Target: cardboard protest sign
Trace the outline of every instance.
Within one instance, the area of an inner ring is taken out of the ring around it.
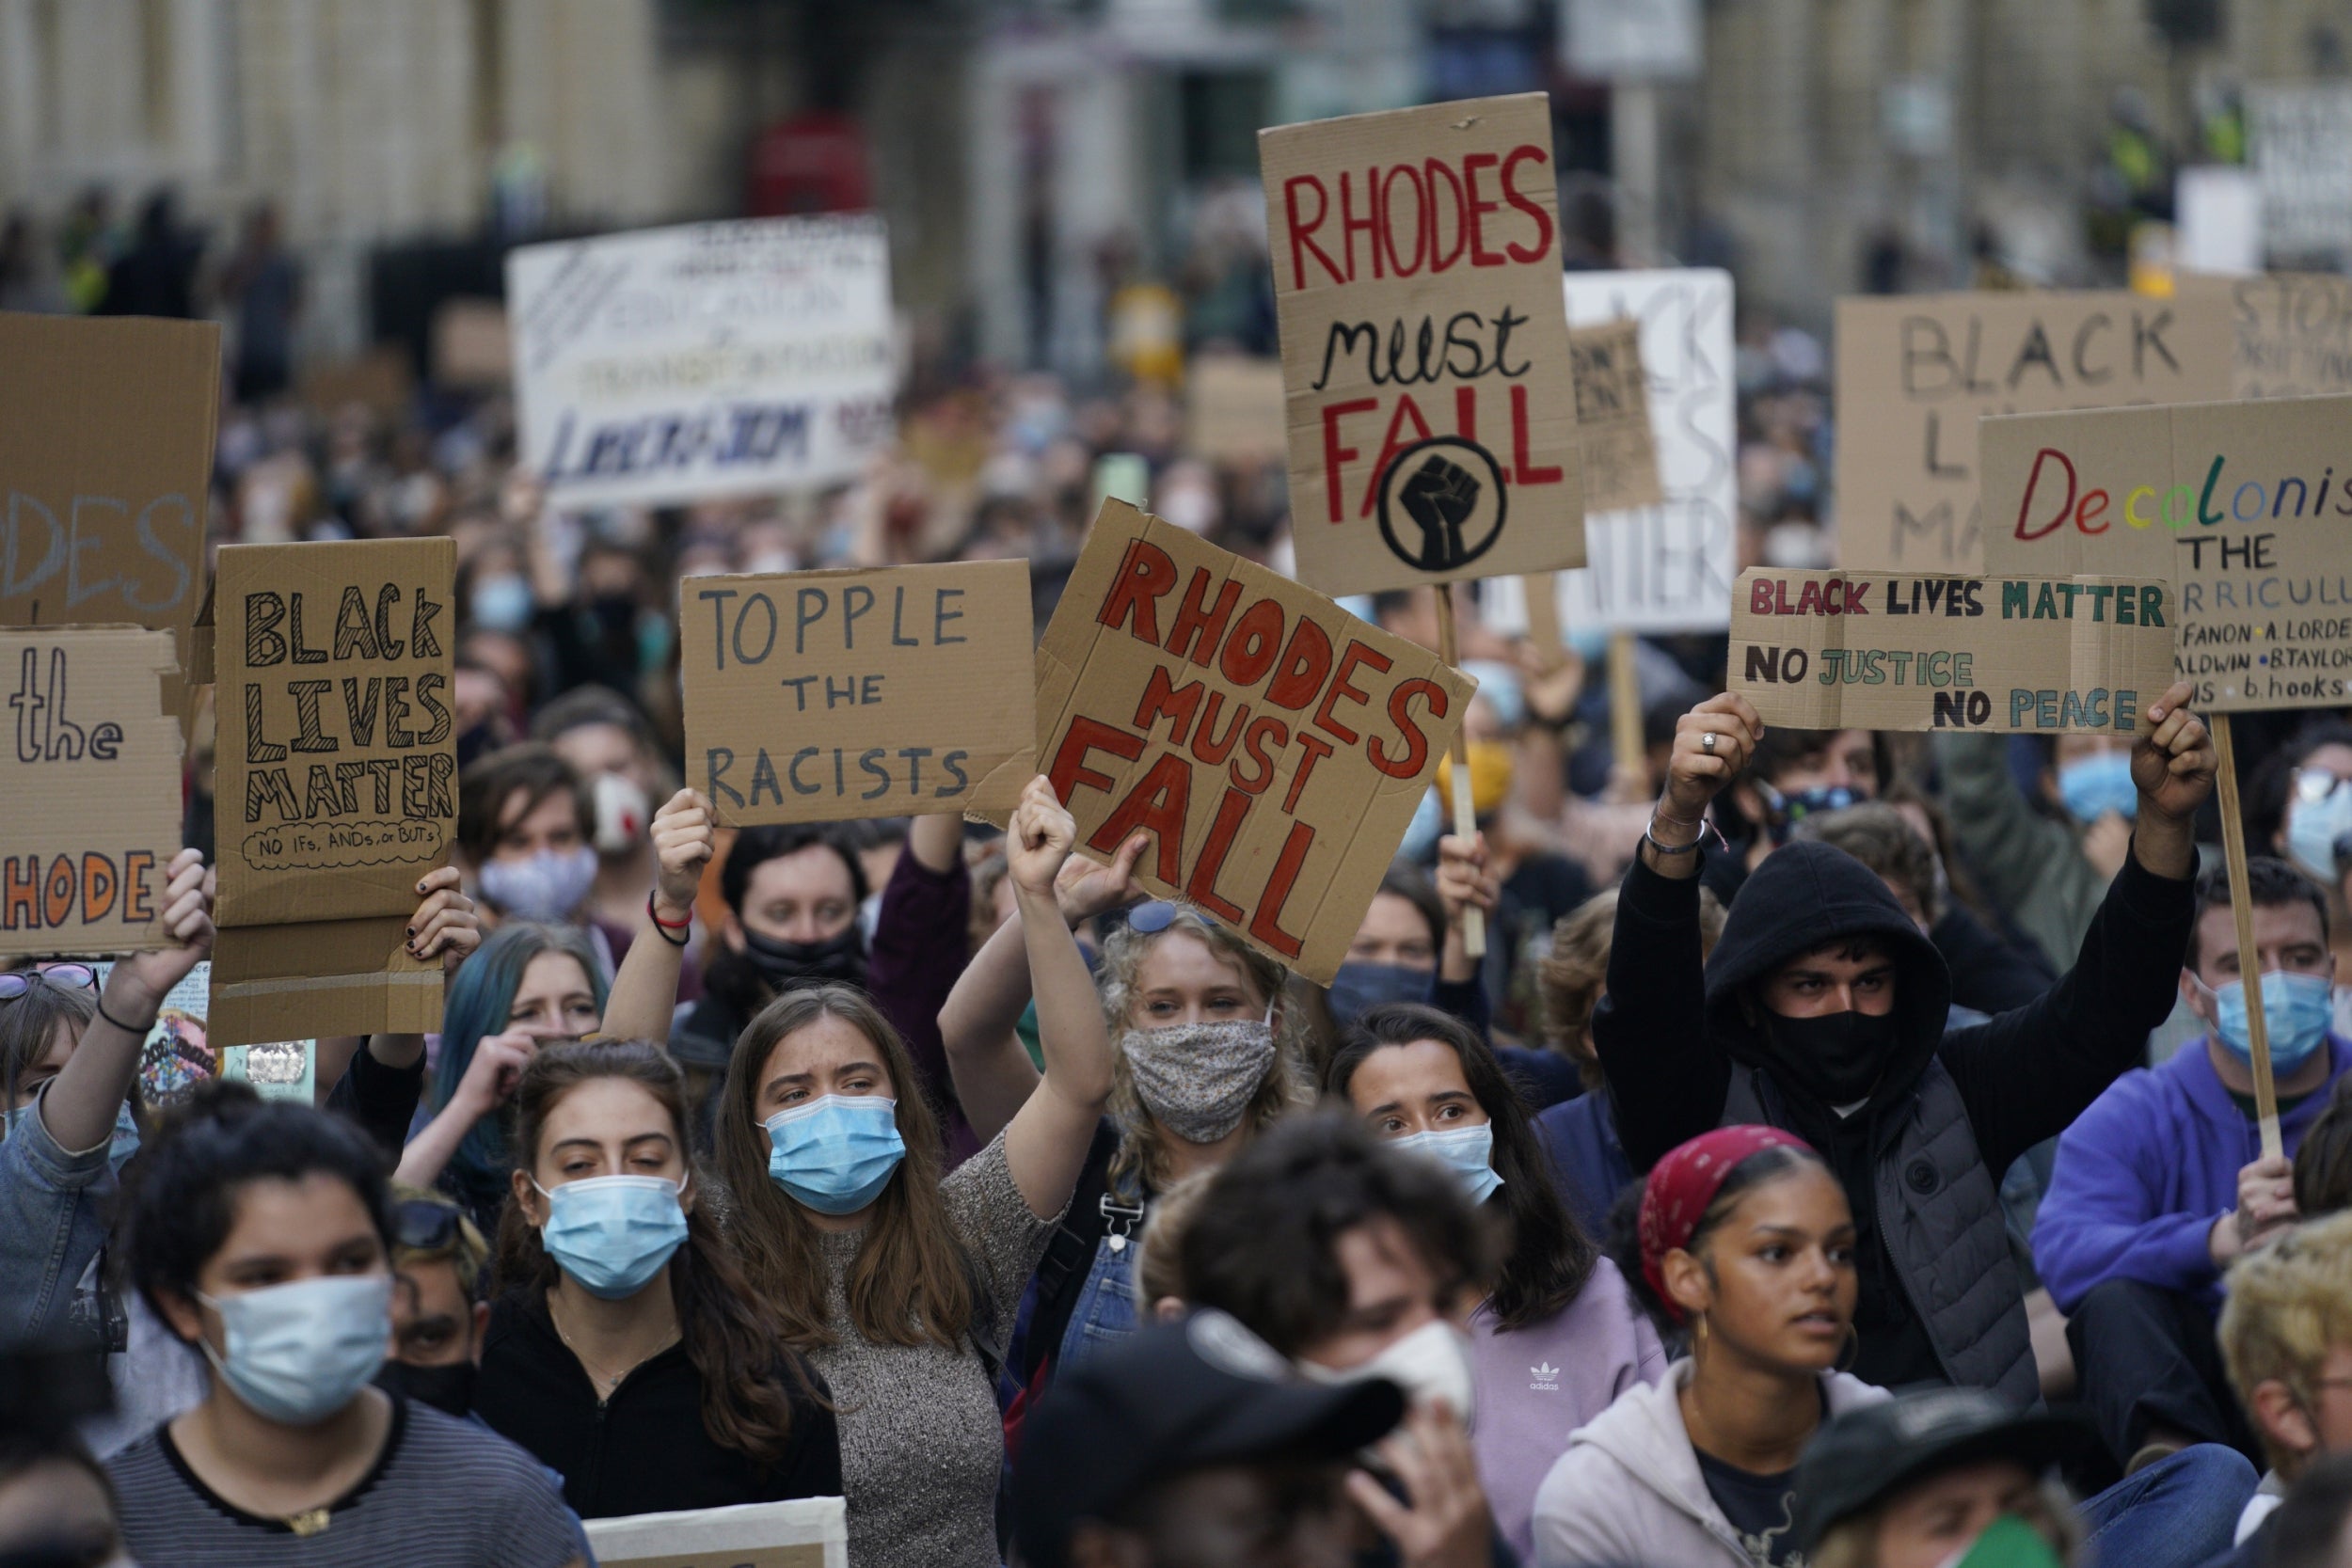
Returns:
[[[1750,698],[1766,722],[1806,729],[1967,730],[2051,734],[2066,730],[2133,735],[2140,710],[2170,685],[2175,619],[2171,589],[2167,582],[2094,578],[1963,578],[1753,568],[1739,578],[1730,628],[1729,689]]]
[[[2199,708],[2217,712],[2344,704],[2352,665],[2352,395],[1986,420],[1982,429],[1988,556],[2002,571],[2093,572],[2156,578],[2178,589],[2178,676],[2195,680]]]
[[[204,592],[204,539],[220,385],[220,331],[216,324],[147,319],[0,314],[0,626],[129,625],[171,631],[176,669],[167,674],[165,701],[173,713],[183,712],[191,627]]]
[[[1333,976],[1476,688],[1424,649],[1359,621],[1323,596],[1117,500],[1104,502],[1037,656],[1040,764],[1076,819],[1079,850],[1106,863],[1137,830],[1155,840],[1136,868],[1143,885],[1202,910],[1300,974],[1325,984]]]
[[[2253,399],[2352,393],[2352,278],[2314,273],[2272,273],[2240,277],[2188,276],[2179,278],[2176,290],[2181,297],[2217,297],[2226,302],[2233,337],[2232,398]]]
[[[1615,511],[1662,504],[1657,451],[1652,433],[1637,321],[1620,318],[1599,325],[1571,328],[1570,340],[1579,428],[1585,471],[1585,499],[1588,512]]]
[[[0,748],[0,801],[6,801],[8,831],[0,846],[0,957],[87,957],[155,949],[169,944],[159,924],[167,868],[182,843],[182,731],[164,696],[178,666],[169,632],[131,627],[0,629],[0,682],[8,684],[12,743]]]
[[[809,487],[850,478],[891,437],[895,377],[886,235],[880,219],[866,214],[690,225],[517,248],[508,256],[506,276],[523,461],[547,483],[550,502],[563,506],[675,501]]]
[[[166,996],[142,1047],[136,1079],[139,1099],[151,1110],[184,1102],[197,1085],[218,1075],[220,1064],[207,1042],[205,1022],[209,1003],[210,960],[201,960]],[[110,975],[112,963],[96,964],[102,993]]]
[[[2339,256],[2352,245],[2352,85],[2337,82],[2249,86],[2244,98],[2248,155],[2260,188],[2264,243],[2273,258],[2283,261]]]
[[[596,1560],[609,1568],[849,1568],[845,1499],[822,1497],[585,1520],[582,1524]]]
[[[1009,812],[1036,770],[1032,598],[1026,562],[1004,561],[876,569],[691,578],[681,585],[680,627],[689,776],[729,826],[963,812]]]
[[[435,311],[431,323],[431,359],[434,380],[440,386],[485,388],[505,387],[512,379],[512,341],[505,308],[494,300],[461,297],[445,300]]]
[[[439,1026],[440,969],[409,957],[404,946],[419,878],[446,863],[455,821],[456,768],[452,702],[454,544],[444,537],[428,539],[222,547],[216,594],[216,941],[210,1030],[214,1047],[378,1031],[421,1032]]]
[[[1281,457],[1284,450],[1285,401],[1280,362],[1232,355],[1196,356],[1185,376],[1186,428],[1185,448],[1190,454],[1214,462],[1252,462]]]
[[[1851,569],[1975,572],[1985,560],[1978,499],[1977,422],[1980,416],[2211,400],[2228,396],[2233,342],[2226,310],[2209,294],[2157,300],[2124,292],[2031,293],[1962,293],[1837,301],[1836,355],[1837,535],[1840,564]]]
[[[1279,127],[1260,132],[1287,404],[1289,467],[1298,579],[1327,594],[1345,594],[1571,567],[1584,561],[1582,467],[1560,277],[1559,229],[1548,98],[1526,93]]]

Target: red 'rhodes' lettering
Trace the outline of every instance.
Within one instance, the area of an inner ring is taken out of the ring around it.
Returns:
[[[1139,538],[1131,542],[1095,619],[1105,628],[1121,629],[1203,670],[1214,668],[1237,689],[1264,685],[1259,695],[1267,706],[1304,716],[1295,726],[1303,749],[1309,723],[1343,745],[1361,744],[1371,764],[1386,776],[1406,780],[1418,775],[1428,756],[1428,736],[1417,721],[1415,702],[1425,705],[1431,719],[1444,719],[1451,702],[1443,687],[1421,676],[1397,683],[1383,707],[1395,736],[1360,735],[1340,705],[1366,706],[1371,694],[1352,682],[1359,670],[1386,674],[1392,663],[1386,655],[1354,638],[1337,651],[1328,633],[1311,617],[1288,618],[1280,602],[1268,594],[1240,609],[1241,584],[1235,578],[1219,580],[1207,567],[1196,567],[1163,634],[1161,602],[1175,594],[1180,571],[1162,547]],[[1255,732],[1270,719],[1264,716],[1243,731],[1246,752],[1256,752]],[[1290,742],[1294,726],[1271,720],[1281,737],[1272,739],[1278,748]]]
[[[1470,153],[1454,164],[1433,158],[1338,174],[1337,190],[1320,174],[1293,175],[1283,182],[1285,225],[1295,289],[1305,289],[1310,256],[1323,274],[1317,282],[1354,283],[1367,271],[1374,279],[1443,273],[1465,259],[1473,268],[1541,261],[1551,254],[1555,230],[1550,216],[1514,179],[1522,164],[1549,165],[1546,150],[1524,143],[1506,153]],[[1486,222],[1507,203],[1533,223],[1533,240],[1513,239],[1496,250]],[[1483,182],[1490,178],[1500,198],[1486,194]]]

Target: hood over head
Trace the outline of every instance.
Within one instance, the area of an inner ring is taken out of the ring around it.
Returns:
[[[1772,1055],[1761,1002],[1742,1000],[1786,961],[1844,938],[1868,935],[1885,942],[1896,966],[1894,1044],[1884,1071],[1869,1098],[1879,1101],[1912,1088],[1942,1040],[1952,988],[1947,963],[1877,876],[1845,851],[1819,842],[1796,842],[1774,851],[1751,874],[1730,906],[1723,934],[1706,967],[1706,1013],[1710,1029],[1735,1061],[1752,1068],[1771,1069]],[[1781,1072],[1773,1080],[1784,1091],[1797,1090]]]

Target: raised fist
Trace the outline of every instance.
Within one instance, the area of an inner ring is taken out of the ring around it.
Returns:
[[[1419,567],[1430,571],[1446,570],[1459,563],[1468,554],[1461,529],[1481,496],[1482,484],[1469,470],[1433,451],[1399,491],[1399,502],[1423,533]]]

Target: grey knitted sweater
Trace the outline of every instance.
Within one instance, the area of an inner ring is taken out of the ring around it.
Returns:
[[[843,1282],[864,1239],[861,1231],[824,1235],[824,1258],[831,1271],[827,1310],[836,1344],[811,1354],[836,1402],[842,1472],[848,1500],[850,1552],[852,1568],[998,1568],[993,1503],[1003,1461],[1002,1426],[985,1365],[968,1339],[956,1354],[929,1342],[912,1347],[872,1344],[858,1334],[848,1314]],[[949,1175],[942,1185],[952,1225],[966,1249],[984,1299],[977,1323],[1000,1338],[1011,1325],[1024,1290],[1059,1220],[1036,1219],[1011,1179],[1002,1134]]]

